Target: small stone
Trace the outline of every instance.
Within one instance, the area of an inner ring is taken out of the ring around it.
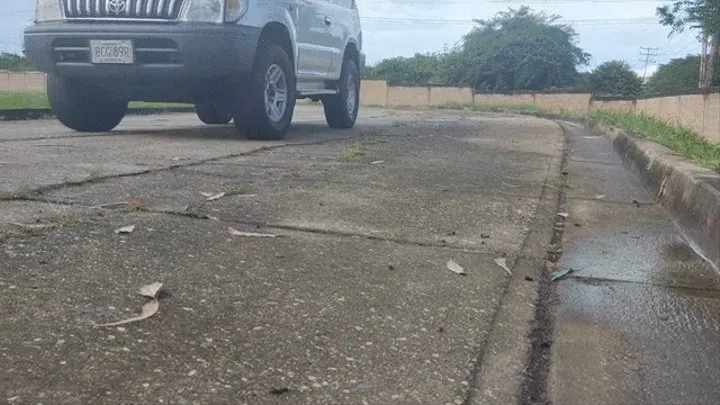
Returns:
[[[188,376],[193,376],[197,374],[197,371],[195,370],[191,370],[188,374]]]
[[[311,381],[316,381],[317,379],[317,377],[313,376],[308,376],[307,378]]]
[[[147,388],[151,385],[148,383],[143,383],[143,387],[146,388]]]

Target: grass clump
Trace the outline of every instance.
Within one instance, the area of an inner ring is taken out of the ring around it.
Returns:
[[[697,135],[693,130],[676,125],[672,125],[644,115],[638,115],[630,113],[622,113],[602,111],[592,112],[588,117],[604,124],[622,128],[631,132],[637,137],[653,141],[663,145],[687,157],[701,166],[720,173],[720,145],[711,143]]]
[[[363,156],[366,154],[367,146],[361,143],[357,143],[349,146],[345,149],[344,156],[345,160],[350,160],[358,158]]]

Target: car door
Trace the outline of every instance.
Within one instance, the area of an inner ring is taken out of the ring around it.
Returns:
[[[344,50],[349,34],[349,26],[353,17],[353,0],[328,0],[329,6],[329,20],[330,18],[328,46],[332,49],[330,72],[330,79],[338,79],[341,73],[344,54]]]
[[[333,55],[333,51],[331,47],[330,33],[331,21],[328,15],[330,13],[328,0],[297,0],[298,13],[297,34],[298,58],[298,78],[315,79],[324,79],[328,77]]]

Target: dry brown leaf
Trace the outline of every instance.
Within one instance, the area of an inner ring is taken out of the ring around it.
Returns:
[[[153,299],[153,300],[146,303],[142,308],[142,312],[140,315],[122,320],[117,322],[104,324],[95,324],[95,326],[104,327],[117,326],[129,323],[140,321],[148,318],[155,314],[159,308],[159,302],[157,299]]]
[[[229,226],[228,231],[229,231],[231,235],[237,236],[254,237],[261,237],[274,238],[279,237],[279,235],[267,234],[260,233],[246,232],[240,231],[235,229]]]
[[[154,283],[146,285],[140,288],[139,293],[141,295],[150,298],[156,298],[158,293],[162,287],[164,285],[160,282],[154,282]]]
[[[451,259],[452,260],[449,260],[446,266],[448,270],[460,275],[465,275],[466,273],[463,267],[458,264],[458,263]]]
[[[207,197],[207,201],[214,201],[226,195],[226,193],[225,192],[221,192],[214,195]]]
[[[142,320],[149,318],[157,312],[159,308],[159,301],[157,300],[157,296],[163,285],[161,282],[156,282],[143,286],[139,290],[139,294],[145,297],[152,298],[152,300],[143,305],[141,314],[137,316],[131,317],[117,322],[102,324],[95,324],[95,326],[106,327],[113,326],[117,326]]]
[[[510,269],[508,267],[506,263],[506,258],[497,258],[493,260],[496,261],[494,262],[510,275],[512,275],[512,273]]]
[[[131,233],[134,231],[135,227],[135,225],[132,225],[128,226],[122,227],[116,230],[115,233],[120,234],[126,234]]]

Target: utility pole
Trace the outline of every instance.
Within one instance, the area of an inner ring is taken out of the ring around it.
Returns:
[[[651,58],[657,56],[657,50],[660,48],[646,47],[640,47],[645,52],[640,54],[645,58],[640,60],[645,64],[643,76],[643,82],[645,82],[647,75],[647,71],[650,63],[654,63],[657,61]]]

